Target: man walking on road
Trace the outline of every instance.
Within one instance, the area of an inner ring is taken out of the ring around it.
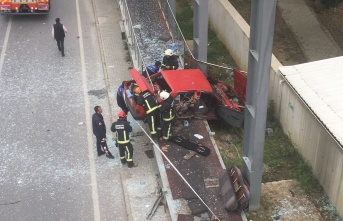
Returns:
[[[102,108],[99,106],[95,106],[94,109],[95,112],[92,117],[92,121],[93,133],[96,137],[97,149],[98,156],[100,156],[104,154],[106,154],[106,158],[107,157],[111,159],[114,159],[114,157],[108,149],[108,147],[106,141],[106,127],[103,119],[102,112]]]
[[[64,57],[65,56],[64,51],[64,43],[65,33],[67,33],[67,31],[66,27],[62,24],[60,22],[60,18],[55,18],[56,24],[53,25],[52,30],[52,37],[57,41],[57,45],[60,52],[61,50],[62,57]]]
[[[132,132],[132,128],[130,124],[131,123],[127,121],[125,112],[121,111],[119,114],[119,119],[115,122],[113,123],[111,127],[111,131],[116,133],[116,144],[119,148],[120,156],[121,163],[124,164],[127,162],[129,168],[136,167],[139,165],[133,162],[133,147],[130,141],[130,133]]]

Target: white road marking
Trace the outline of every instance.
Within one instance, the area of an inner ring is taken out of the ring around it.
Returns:
[[[9,37],[10,32],[12,24],[13,17],[11,15],[7,26],[7,27],[5,36],[3,46],[0,57],[0,74],[1,76],[3,64],[5,55],[7,48]]]
[[[94,221],[100,221],[100,217],[99,200],[97,184],[93,150],[93,141],[92,137],[93,137],[90,118],[91,114],[90,113],[89,106],[90,108],[88,93],[87,80],[86,73],[85,60],[83,42],[81,23],[79,5],[79,0],[76,0],[77,21],[78,27],[78,33],[80,44],[80,52],[81,66],[83,85],[83,89],[85,108],[85,115],[87,130],[88,152],[90,167],[91,182],[92,190],[92,195],[94,215]]]

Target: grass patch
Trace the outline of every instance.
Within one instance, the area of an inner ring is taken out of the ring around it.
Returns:
[[[193,39],[193,10],[186,0],[180,0],[178,1],[177,2],[177,7],[176,18],[184,36],[187,39]]]
[[[237,66],[235,62],[231,57],[229,52],[223,43],[217,39],[215,32],[209,26],[208,33],[208,45],[207,62],[222,66],[227,67]],[[187,0],[177,0],[177,7],[176,18],[183,34],[186,40],[193,40],[193,9],[189,4]],[[222,81],[229,83],[232,83],[233,79],[232,78],[232,71],[223,68],[212,66],[208,66],[208,72],[207,70],[208,75],[217,80]]]

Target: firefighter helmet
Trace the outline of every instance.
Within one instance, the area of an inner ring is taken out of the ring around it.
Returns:
[[[173,54],[173,50],[172,49],[168,49],[166,50],[165,51],[165,55],[172,56]]]
[[[141,93],[141,89],[138,87],[137,86],[134,90],[134,91],[136,94],[140,94]]]
[[[126,113],[124,111],[120,111],[122,112],[119,112],[118,116],[120,117],[118,118],[125,118],[126,117]]]
[[[161,93],[159,94],[161,99],[164,100],[165,100],[171,95],[167,92],[165,91],[161,91],[163,92],[159,92]]]

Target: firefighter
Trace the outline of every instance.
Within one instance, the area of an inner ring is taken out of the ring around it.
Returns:
[[[162,136],[164,140],[168,140],[171,135],[171,127],[173,120],[175,116],[174,105],[174,100],[172,96],[167,92],[166,91],[162,91],[159,95],[162,101],[163,99],[164,101],[164,102],[160,109],[162,121]]]
[[[160,126],[160,122],[159,109],[160,105],[158,105],[153,95],[148,91],[144,91],[139,93],[139,95],[137,99],[137,104],[143,106],[145,110],[146,114],[146,121],[149,125],[149,127],[151,135],[155,135],[157,134],[157,130],[161,130]]]
[[[169,49],[168,49],[166,50],[165,51],[165,56],[163,57],[162,68],[162,69],[167,70],[174,70],[178,69],[179,65],[178,63],[177,56],[173,55],[173,50]]]
[[[155,64],[156,65],[151,65],[146,67],[146,71],[145,69],[142,73],[143,76],[147,78],[149,74],[149,76],[150,76],[158,72],[161,66],[161,62],[160,61],[156,61]]]
[[[95,106],[94,109],[95,112],[92,117],[92,123],[93,133],[96,137],[97,143],[96,141],[97,146],[97,150],[98,156],[104,155],[105,153],[107,158],[114,159],[114,157],[108,149],[108,147],[106,141],[106,128],[102,114],[102,108],[99,106]]]
[[[130,141],[130,133],[132,132],[132,128],[130,124],[130,122],[128,122],[126,118],[127,116],[124,111],[121,111],[118,116],[120,118],[115,122],[113,123],[111,127],[111,131],[116,133],[116,145],[119,149],[121,163],[125,165],[126,161],[129,168],[136,167],[139,165],[133,162],[133,147]]]

